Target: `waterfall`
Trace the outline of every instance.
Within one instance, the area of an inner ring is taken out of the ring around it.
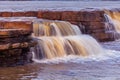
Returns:
[[[113,37],[116,39],[118,39],[120,36],[120,13],[117,11],[113,11],[105,10],[105,18],[107,23],[110,23],[106,25],[106,31],[109,32],[113,33]]]
[[[33,24],[33,28],[34,32],[33,35],[35,40],[37,40],[38,44],[33,48],[34,58],[35,59],[39,60],[44,59],[48,59],[59,58],[70,55],[74,55],[84,57],[92,56],[96,56],[102,53],[103,53],[104,50],[103,49],[95,39],[88,35],[83,35],[80,30],[78,26],[70,24],[69,22],[61,21],[44,21],[42,22],[37,22]]]
[[[39,35],[39,37],[44,36],[61,36],[76,35],[80,35],[81,33],[81,32],[77,26],[75,25],[70,24],[69,22],[59,21],[52,22],[48,21],[44,21],[46,22],[35,23],[33,24],[34,28],[33,27],[34,35],[38,37]]]

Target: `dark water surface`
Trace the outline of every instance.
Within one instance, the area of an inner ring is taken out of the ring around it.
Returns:
[[[112,57],[114,58],[102,60],[96,61],[98,60],[91,60],[85,61],[87,60],[82,60],[78,62],[65,62],[56,64],[50,63],[44,64],[46,63],[33,63],[22,66],[12,67],[0,68],[0,80],[120,80],[120,57],[115,57],[117,58]],[[105,47],[111,49],[113,49],[120,50],[120,44],[119,46],[120,41],[119,40],[117,41],[104,43],[100,43]],[[116,56],[120,56],[119,52]]]

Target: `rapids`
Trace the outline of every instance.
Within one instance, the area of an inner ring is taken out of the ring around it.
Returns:
[[[45,59],[40,59],[42,60],[36,59],[35,63],[33,63],[21,66],[11,67],[0,68],[0,80],[120,80],[120,40],[117,40],[117,41],[101,43],[98,44],[101,44],[104,48],[109,49],[111,50],[104,51],[102,55],[97,57],[96,55],[92,57],[88,56],[86,57],[75,55],[70,55],[59,58]],[[0,4],[0,11],[24,11],[41,10],[39,9],[48,10],[79,10],[85,8],[107,8],[109,9],[114,8],[118,8],[120,5],[120,1],[68,1],[70,2],[62,1],[19,1],[1,1]],[[81,32],[79,36],[84,37],[83,34],[81,34]],[[115,28],[111,26],[112,28],[110,29],[115,29]],[[50,33],[53,35],[56,33]],[[38,41],[40,40],[38,35]],[[37,35],[39,33],[36,33],[36,37]],[[107,14],[109,17],[111,16]],[[43,34],[44,33],[40,34],[43,35]],[[38,58],[40,58],[39,55]],[[49,35],[48,38],[50,37]],[[64,36],[67,37],[69,36]],[[54,63],[56,64],[51,64]]]
[[[105,51],[97,41],[92,37],[88,35],[82,34],[81,31],[80,31],[78,26],[70,24],[69,22],[61,21],[47,21],[43,22],[38,22],[33,24],[33,28],[34,32],[33,31],[33,36],[38,43],[37,46],[34,47],[32,51],[33,51],[33,59],[35,62],[37,58],[37,60],[46,59],[61,58],[67,56],[78,56],[85,57],[94,56],[94,57],[102,54],[106,52]]]
[[[43,60],[42,59],[41,64],[39,59],[38,61],[39,63],[33,63],[22,66],[11,67],[1,68],[0,69],[0,80],[120,80],[120,46],[119,47],[120,40],[115,41],[111,42],[99,43],[105,48],[110,49],[112,50],[108,53],[112,55],[101,56],[102,60],[99,60],[99,58],[82,58],[74,56],[75,57],[71,56],[64,57],[57,59],[47,60]],[[54,64],[52,63],[53,61],[54,63]]]
[[[120,40],[117,40],[117,41],[101,43],[98,43],[103,47],[110,50],[105,51],[102,55],[93,56],[87,55],[87,57],[83,56],[73,55],[69,55],[62,57],[58,58],[46,59],[42,59],[43,57],[36,54],[37,55],[39,59],[36,59],[34,58],[35,63],[33,63],[21,66],[11,67],[0,68],[0,80],[120,80]],[[30,11],[35,10],[33,11],[40,10],[65,10],[63,11],[70,10],[78,10],[88,8],[98,8],[102,9],[106,8],[108,9],[115,8],[119,8],[120,4],[120,1],[85,1],[81,0],[83,1],[68,1],[70,2],[62,1],[1,1],[0,4],[0,11]],[[111,29],[106,31],[108,31],[108,32],[112,30],[116,33],[115,28],[111,26]],[[37,39],[38,37],[38,41],[40,40],[38,34],[39,31],[38,30],[35,36],[38,36],[34,39]],[[48,35],[48,34],[55,35],[52,37],[55,37],[56,32],[52,33],[44,33],[44,34]],[[87,35],[83,36],[84,35],[80,33],[76,33],[81,35],[78,36],[85,37],[85,39]],[[112,21],[111,15],[106,14],[110,17],[108,20],[109,22],[110,20]],[[44,37],[43,32],[39,35],[43,35],[41,36]],[[69,34],[68,32],[64,34]],[[110,26],[106,28],[108,29]],[[77,35],[73,35],[71,36],[75,36]],[[65,36],[63,37],[67,37],[69,36]],[[36,46],[40,46],[42,45],[38,45]],[[49,38],[51,36],[48,36],[48,37]],[[113,24],[113,22],[110,23]],[[53,26],[52,29],[54,29]],[[89,38],[91,38],[90,35]],[[75,29],[78,30],[80,29]],[[42,57],[41,59],[39,58]]]

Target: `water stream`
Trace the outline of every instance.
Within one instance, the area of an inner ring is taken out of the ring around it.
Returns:
[[[91,57],[95,58],[102,55],[107,54],[107,51],[101,47],[97,41],[95,39],[88,35],[82,34],[78,27],[78,26],[73,25],[68,22],[62,21],[49,21],[45,22],[39,22],[34,24],[34,32],[33,37],[37,40],[38,44],[33,49],[33,56],[34,54],[33,60],[38,62],[38,60],[41,61],[45,59],[49,59],[49,60],[59,58],[57,59],[62,58],[68,57],[70,56],[71,58],[76,57],[86,58]]]
[[[106,25],[106,32],[108,32],[112,33],[114,38],[117,39],[119,39],[120,37],[120,16],[119,18],[120,14],[119,11],[115,10],[117,11],[112,10],[114,11],[106,10],[105,9],[105,14],[106,22],[110,24],[108,25]]]
[[[61,59],[61,63],[59,58],[58,60],[60,62],[58,63],[56,59],[56,62],[57,63],[51,63],[55,61],[51,60],[51,62],[49,61],[38,63],[33,63],[22,66],[11,67],[1,68],[0,69],[0,80],[120,80],[120,50],[119,52],[120,45],[119,47],[120,40],[115,41],[111,42],[99,43],[105,48],[113,50],[108,52],[112,53],[111,52],[115,54],[113,55],[114,54],[108,56],[102,60],[98,60],[99,58],[94,59],[88,58],[90,59],[74,58],[70,60],[68,57],[69,60],[67,62],[67,59],[63,58]]]
[[[0,80],[120,80],[120,40],[118,40],[111,42],[98,43],[95,39],[88,35],[82,35],[80,31],[77,26],[73,25],[68,22],[58,21],[50,21],[45,22],[40,22],[34,23],[34,33],[33,35],[34,39],[38,41],[38,45],[33,49],[33,58],[34,62],[30,64],[27,64],[23,66],[9,67],[0,68]],[[118,7],[120,2],[114,2],[110,1],[104,2],[100,2],[98,5],[98,1],[92,2],[67,2],[70,4],[66,4],[66,2],[59,2],[61,3],[49,1],[46,6],[46,2],[39,2],[35,1],[37,2],[15,2],[17,3],[11,2],[1,2],[0,4],[4,4],[5,5],[0,5],[2,7],[0,11],[23,10],[40,9],[55,9],[56,11],[56,7],[61,10],[79,10],[79,6],[81,8],[95,7],[96,8],[102,8],[106,7],[107,8],[114,8]],[[117,12],[113,14],[108,11],[105,16],[106,16],[107,21],[112,25],[106,27],[106,31],[110,32],[111,30],[114,34],[113,37],[116,37],[116,33],[120,33],[120,28],[119,26],[120,22],[120,18],[118,17],[120,14],[118,13]],[[29,4],[30,5],[25,7],[27,8],[24,8],[23,4],[20,3],[24,3],[25,5]],[[11,5],[7,5],[10,3],[14,4],[13,6]],[[11,9],[7,8],[11,6]],[[34,3],[33,7],[31,5]],[[18,4],[22,6],[17,6]],[[54,3],[55,7],[52,3]],[[61,6],[62,3],[62,8]]]

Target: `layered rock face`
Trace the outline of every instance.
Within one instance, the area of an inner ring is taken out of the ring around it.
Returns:
[[[84,9],[86,10],[74,11],[40,11],[38,12],[38,16],[36,17],[41,18],[55,20],[59,20],[68,21],[79,26],[83,33],[92,35],[93,37],[99,41],[109,41],[114,40],[114,37],[112,37],[113,33],[106,32],[106,28],[107,26],[111,26],[112,25],[108,22],[106,20],[105,15],[104,17],[105,12],[104,10],[94,9]]]
[[[0,66],[13,66],[21,64],[25,64],[26,63],[31,62],[32,56],[30,52],[30,47],[34,46],[35,44],[35,43],[30,36],[32,32],[32,23],[31,21],[27,21],[19,19],[7,18],[0,18]]]
[[[3,17],[24,17],[22,16],[27,17],[34,17],[46,19],[53,20],[59,20],[68,21],[79,26],[83,33],[92,35],[95,38],[99,41],[109,41],[114,40],[113,34],[109,32],[106,32],[106,28],[107,26],[111,26],[112,25],[108,22],[106,20],[104,14],[107,12],[104,10],[96,9],[88,8],[90,9],[85,9],[78,11],[48,11],[50,10],[46,11],[42,10],[40,11],[32,11],[16,12],[0,12],[0,16]]]
[[[31,56],[32,56],[30,52],[30,47],[34,46],[36,43],[32,40],[31,36],[32,30],[33,32],[32,25],[33,27],[33,22],[37,17],[38,19],[43,18],[41,19],[57,20],[68,21],[79,26],[79,27],[84,34],[89,34],[99,41],[110,41],[116,39],[113,37],[113,33],[110,31],[106,31],[106,27],[107,28],[112,25],[111,24],[108,20],[106,20],[105,14],[107,14],[111,16],[113,18],[111,14],[115,13],[114,12],[114,11],[107,10],[109,11],[104,10],[94,9],[82,9],[84,10],[76,11],[32,11],[14,12],[0,12],[0,50],[0,66],[8,66],[22,64],[27,63],[31,61]],[[116,14],[120,12],[117,9]],[[120,19],[118,18],[114,18],[118,20]],[[35,16],[36,18],[34,18]],[[30,18],[31,17],[33,18]]]

